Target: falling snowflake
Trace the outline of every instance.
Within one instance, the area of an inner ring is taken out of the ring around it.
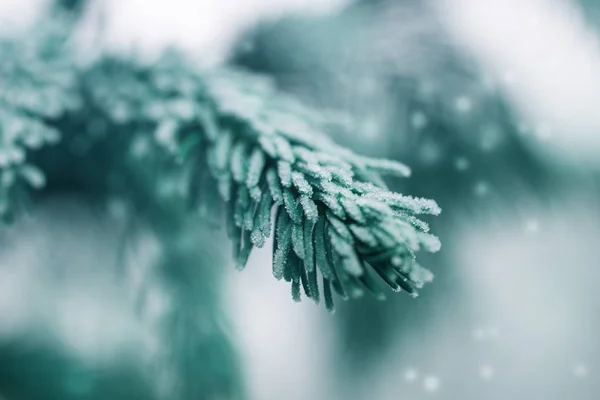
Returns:
[[[482,128],[481,131],[480,148],[485,152],[489,152],[497,148],[501,144],[504,134],[499,126],[494,124],[490,124]]]
[[[587,366],[581,363],[576,365],[573,368],[573,373],[576,378],[583,378],[587,377],[589,371],[588,370]]]
[[[540,229],[538,220],[534,219],[531,219],[527,221],[525,225],[525,232],[529,234],[534,234],[538,232],[539,230]]]
[[[418,371],[414,368],[409,368],[405,371],[404,375],[404,379],[408,382],[413,382],[417,380],[419,375]]]
[[[470,167],[470,163],[468,159],[464,157],[457,157],[454,161],[454,167],[457,171],[462,172],[466,171]]]
[[[367,138],[375,138],[380,135],[381,131],[380,127],[376,119],[374,118],[367,118],[362,125],[362,131],[363,135]]]
[[[424,378],[423,383],[424,388],[426,392],[433,393],[437,391],[438,391],[441,385],[440,379],[434,375],[429,375]]]
[[[479,369],[479,374],[482,379],[486,381],[488,381],[492,380],[495,374],[495,370],[492,366],[488,365],[481,365]]]
[[[469,113],[472,109],[473,105],[472,101],[469,97],[463,96],[459,97],[455,100],[455,107],[456,111],[462,114],[464,114]]]
[[[474,190],[476,196],[482,197],[487,195],[490,191],[490,187],[488,183],[484,181],[480,181],[475,185]]]
[[[411,123],[412,127],[416,130],[420,130],[424,128],[427,124],[428,121],[426,116],[423,112],[419,111],[415,111],[411,116]]]

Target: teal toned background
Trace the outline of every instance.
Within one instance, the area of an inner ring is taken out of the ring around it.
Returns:
[[[0,232],[0,399],[166,399],[169,385],[178,379],[196,383],[207,399],[459,399],[596,399],[600,397],[600,298],[598,294],[600,247],[600,3],[593,0],[97,0],[55,2],[79,15],[76,43],[91,60],[100,52],[132,54],[151,62],[163,50],[176,46],[205,66],[235,65],[273,77],[279,88],[320,109],[340,111],[346,127],[332,138],[360,154],[400,160],[414,169],[411,179],[388,182],[395,191],[436,199],[444,213],[429,220],[444,245],[441,252],[420,258],[437,276],[415,299],[399,293],[382,302],[370,298],[339,303],[334,315],[308,301],[293,303],[288,288],[272,278],[270,245],[253,253],[244,272],[236,272],[225,233],[202,221],[184,230],[196,240],[161,254],[157,238],[142,229],[126,242],[129,210],[116,198],[99,208],[63,193],[43,201],[30,218]],[[12,34],[47,16],[50,0],[0,0],[0,33]],[[176,276],[189,278],[192,296],[173,306],[182,314],[202,314],[205,325],[177,330],[169,312],[169,284]],[[147,360],[158,353],[164,365],[177,365],[163,381],[148,382]],[[193,351],[168,347],[173,337],[200,331]],[[124,280],[116,270],[121,256],[140,277]],[[133,317],[140,296],[150,304],[142,322]],[[147,278],[143,268],[159,264],[164,274]],[[188,266],[174,272],[172,265]]]

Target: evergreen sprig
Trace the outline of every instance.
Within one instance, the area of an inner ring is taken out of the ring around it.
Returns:
[[[20,97],[6,88],[11,81],[2,78],[3,100],[1,110],[31,121],[19,135],[7,135],[8,130],[3,126],[3,155],[23,145],[35,126],[48,143],[58,138],[56,131],[43,124],[64,113],[103,115],[108,133],[113,125],[118,132],[131,131],[130,137],[118,139],[129,145],[133,156],[142,149],[134,138],[150,133],[155,143],[180,164],[186,178],[183,194],[204,214],[211,214],[222,208],[226,209],[227,231],[233,243],[236,262],[240,269],[244,267],[252,250],[263,247],[273,231],[273,275],[291,283],[293,299],[299,300],[302,291],[317,303],[323,297],[327,308],[334,309],[332,292],[344,299],[360,297],[367,291],[383,299],[382,281],[396,291],[403,289],[413,295],[433,275],[416,262],[415,253],[420,250],[435,252],[440,248],[439,240],[428,232],[428,225],[415,217],[421,214],[437,214],[441,211],[435,202],[390,192],[381,178],[381,174],[408,177],[410,169],[398,162],[363,157],[335,144],[325,135],[338,122],[326,113],[313,110],[278,92],[268,79],[229,68],[205,72],[181,57],[171,54],[149,66],[129,59],[117,60],[104,57],[91,65],[75,67],[76,55],[61,51],[52,51],[55,58],[47,59],[47,50],[53,46],[32,46],[44,71],[35,71],[36,62],[20,62],[19,76],[26,76],[39,93],[50,99],[39,104],[15,103]],[[11,158],[11,163],[1,166],[3,177],[17,165],[30,167]],[[10,118],[2,116],[3,125]]]
[[[439,240],[428,232],[428,226],[413,215],[420,214],[437,214],[441,211],[434,201],[405,196],[388,191],[379,174],[390,174],[406,178],[410,173],[409,168],[397,162],[361,157],[335,144],[324,135],[328,128],[328,121],[320,114],[277,92],[267,79],[256,85],[256,77],[237,71],[225,71],[209,77],[206,84],[210,100],[201,116],[209,169],[221,188],[221,195],[229,204],[229,233],[234,243],[239,268],[244,266],[252,248],[263,246],[274,224],[273,257],[273,275],[292,283],[292,296],[299,301],[301,286],[306,296],[319,303],[320,296],[317,280],[322,280],[322,295],[328,308],[333,309],[332,288],[342,298],[356,298],[369,291],[379,298],[384,296],[378,277],[395,291],[403,289],[412,294],[426,282],[432,279],[432,274],[416,262],[415,253],[420,250],[435,252],[440,248]]]
[[[420,250],[437,251],[440,246],[438,239],[429,233],[427,224],[414,217],[420,214],[437,214],[441,211],[434,201],[395,194],[387,190],[379,174],[390,174],[405,177],[411,173],[407,167],[397,162],[361,157],[335,144],[324,135],[330,122],[318,113],[279,93],[267,79],[232,70],[201,74],[179,59],[171,59],[134,74],[127,70],[123,81],[117,80],[121,95],[116,99],[117,88],[107,82],[94,85],[96,96],[112,115],[126,121],[143,117],[159,142],[183,159],[199,162],[191,178],[188,196],[197,198],[200,209],[214,210],[214,204],[221,201],[226,204],[227,230],[233,244],[238,269],[244,267],[252,250],[264,246],[274,226],[273,251],[273,273],[276,278],[291,282],[293,299],[300,300],[301,287],[307,296],[317,302],[323,297],[328,308],[333,308],[332,289],[342,298],[356,298],[369,291],[379,298],[384,296],[379,279],[396,291],[403,289],[412,294],[433,276],[416,262],[415,253]],[[219,197],[212,190],[216,185]],[[322,280],[322,294],[318,284]],[[109,76],[114,81],[114,71]]]

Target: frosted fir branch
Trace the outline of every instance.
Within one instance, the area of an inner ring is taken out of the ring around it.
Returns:
[[[225,71],[205,77],[209,111],[203,114],[203,123],[213,129],[237,132],[234,145],[248,147],[253,154],[262,153],[260,168],[253,168],[252,184],[269,191],[271,204],[278,214],[275,229],[273,267],[274,276],[292,283],[293,297],[297,300],[300,281],[306,296],[318,302],[320,298],[314,280],[321,280],[327,308],[333,308],[332,290],[343,298],[353,298],[369,292],[382,299],[384,295],[380,283],[384,282],[395,291],[403,289],[414,295],[419,288],[432,279],[432,274],[416,263],[415,252],[422,250],[434,252],[440,249],[439,239],[428,233],[428,225],[416,218],[415,214],[440,214],[440,209],[434,201],[412,197],[390,192],[375,183],[381,182],[380,174],[408,177],[411,171],[405,165],[387,160],[371,159],[357,155],[335,144],[326,135],[326,123],[319,114],[279,93],[267,79],[255,84],[256,77],[236,71]],[[232,165],[248,163],[248,158],[231,150]],[[209,155],[222,150],[206,135],[208,140],[205,148]],[[232,186],[232,197],[250,188],[247,183],[246,188]],[[246,228],[238,223],[234,235],[242,235]],[[216,180],[227,179],[227,172],[213,176]],[[261,240],[248,246],[262,247],[265,241]],[[267,238],[270,232],[262,232]],[[366,181],[373,176],[374,182]]]
[[[265,226],[267,211],[275,210],[277,217],[274,223],[273,272],[275,278],[291,282],[293,298],[298,301],[301,287],[306,296],[319,303],[321,292],[329,309],[333,307],[332,290],[343,298],[354,298],[369,292],[380,298],[385,297],[380,283],[385,283],[396,291],[403,289],[414,295],[419,288],[432,279],[432,274],[417,264],[414,256],[417,251],[437,251],[441,245],[436,237],[427,233],[428,225],[417,219],[414,214],[439,214],[440,210],[434,201],[395,194],[364,180],[375,176],[375,181],[381,182],[380,173],[406,177],[411,171],[402,164],[390,161],[365,158],[337,145],[324,135],[326,123],[319,114],[278,93],[269,81],[237,71],[224,71],[197,77],[205,84],[201,97],[207,100],[199,118],[204,144],[201,151],[206,151],[210,170],[217,182],[228,182],[229,194],[221,197],[234,204],[237,211],[230,215],[231,235],[235,244],[239,267],[244,265],[252,248],[263,247],[271,233]],[[322,280],[322,293],[318,288],[317,280]],[[250,230],[250,240],[244,240]],[[229,159],[229,163],[216,161]]]
[[[318,303],[323,295],[327,307],[333,309],[332,291],[344,299],[371,293],[377,298],[384,298],[383,285],[389,286],[395,291],[404,290],[413,295],[433,276],[416,262],[415,253],[421,250],[433,252],[439,250],[439,240],[428,232],[428,224],[416,218],[415,214],[439,214],[440,210],[434,201],[389,192],[382,183],[381,174],[407,177],[411,172],[405,165],[391,161],[362,157],[334,143],[326,135],[330,123],[319,113],[278,92],[268,79],[234,70],[203,72],[177,57],[167,57],[154,66],[132,68],[126,64],[112,63],[99,64],[89,75],[89,89],[94,100],[113,122],[141,126],[155,133],[155,138],[170,152],[183,160],[201,159],[215,184],[215,189],[225,204],[228,232],[233,244],[237,267],[243,269],[252,250],[265,246],[273,231],[273,276],[291,283],[293,299],[299,301],[301,292]],[[198,170],[189,187],[198,187],[193,181],[203,174]]]
[[[63,53],[57,45],[55,62],[21,62],[15,77],[25,76],[32,81],[31,87],[39,90],[37,78],[46,75],[49,101],[38,104],[13,103],[19,96],[10,95],[12,103],[2,100],[3,124],[14,114],[38,127],[48,142],[57,137],[44,122],[70,113],[76,114],[90,110],[105,117],[109,132],[111,124],[119,131],[144,132],[176,162],[194,165],[184,195],[197,200],[196,208],[209,215],[224,207],[237,267],[243,269],[252,250],[264,246],[273,234],[273,275],[292,284],[293,299],[300,300],[301,292],[318,303],[323,295],[326,307],[333,309],[333,292],[343,299],[356,298],[368,292],[383,299],[382,282],[396,291],[403,289],[413,295],[433,276],[416,262],[415,253],[421,250],[438,251],[440,241],[428,232],[428,226],[414,214],[439,214],[439,208],[433,201],[405,196],[387,191],[380,175],[409,176],[411,171],[401,163],[360,156],[334,143],[326,134],[334,122],[327,119],[326,114],[313,110],[278,92],[268,79],[232,69],[205,72],[178,56],[168,55],[154,65],[141,65],[133,60],[101,59],[94,64],[76,68],[73,54]],[[9,166],[25,161],[18,148],[35,129],[29,127],[9,142],[3,134]],[[44,180],[29,165],[21,175],[40,186]],[[135,140],[122,137],[123,144],[131,146],[132,158],[140,151]],[[47,53],[34,48],[32,56],[47,57]],[[35,69],[55,66],[57,70],[41,71]],[[2,174],[12,169],[4,167]]]

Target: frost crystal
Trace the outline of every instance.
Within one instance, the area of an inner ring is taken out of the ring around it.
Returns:
[[[249,164],[246,181],[246,184],[249,188],[257,186],[258,184],[265,165],[265,153],[258,147],[253,150],[249,160]]]
[[[278,172],[280,181],[282,186],[288,188],[292,185],[292,171],[291,166],[288,162],[282,161],[281,160],[278,164]]]

